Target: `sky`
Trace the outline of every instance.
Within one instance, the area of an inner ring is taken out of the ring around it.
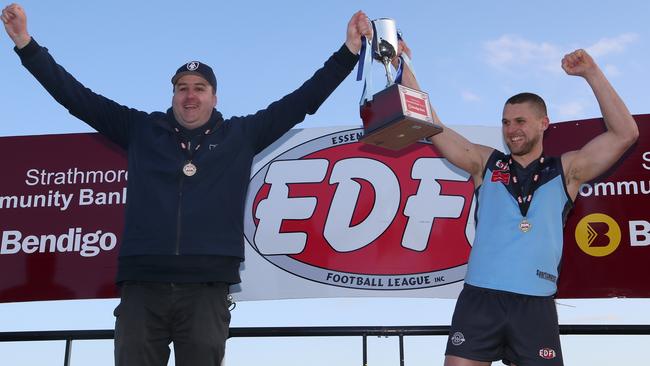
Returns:
[[[650,72],[650,31],[647,25],[650,3],[643,1],[467,1],[368,1],[334,0],[320,2],[274,1],[65,1],[24,1],[30,34],[53,54],[57,61],[89,88],[120,103],[146,111],[167,110],[172,100],[170,77],[179,66],[193,59],[212,65],[218,80],[218,108],[226,117],[253,113],[302,84],[344,41],[347,21],[356,10],[364,10],[370,18],[393,17],[413,52],[413,63],[422,89],[427,92],[442,121],[448,125],[499,126],[503,102],[511,95],[528,90],[546,98],[551,120],[557,122],[601,116],[589,86],[582,79],[565,75],[559,66],[563,54],[584,47],[600,65],[633,114],[650,113]],[[232,326],[383,325],[441,325],[450,323],[454,300],[428,299],[314,299],[241,302],[233,312]],[[20,64],[4,31],[0,39],[0,97],[1,103],[0,136],[76,133],[92,131],[53,101]],[[361,339],[312,339],[239,339],[228,341],[226,364],[316,365],[361,364]],[[117,299],[0,304],[0,330],[111,329]],[[644,363],[648,336],[571,336],[562,338],[566,364],[612,365]],[[559,300],[560,323],[601,324],[605,323],[650,324],[648,299],[610,299],[606,300]],[[297,127],[359,126],[358,105],[362,87],[352,73],[316,113]],[[57,341],[34,344],[0,344],[0,365],[60,365],[63,361],[63,344]],[[445,337],[412,337],[406,343],[407,365],[442,364]],[[72,365],[112,365],[112,342],[76,342],[73,348]],[[397,338],[370,338],[369,365],[393,365],[399,362]],[[380,66],[375,64],[373,85],[379,89],[383,81]]]

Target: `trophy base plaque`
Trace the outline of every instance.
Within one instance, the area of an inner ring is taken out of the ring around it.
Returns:
[[[360,141],[392,150],[400,150],[422,139],[442,132],[442,127],[434,124],[429,103],[428,94],[418,90],[409,88],[398,84],[394,84],[389,87],[375,94],[372,99],[360,107],[360,112],[364,127],[364,135]]]

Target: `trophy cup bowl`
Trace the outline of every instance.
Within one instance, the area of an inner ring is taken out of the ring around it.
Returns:
[[[360,113],[364,127],[364,136],[360,141],[393,150],[400,150],[422,139],[442,132],[442,128],[434,123],[427,93],[398,84],[396,84],[389,67],[392,59],[397,55],[399,43],[397,28],[394,20],[389,18],[379,18],[371,22],[373,27],[372,51],[372,57],[383,64],[386,72],[387,82],[386,88],[375,94],[371,100],[366,101],[360,107]]]
[[[373,28],[372,51],[372,57],[381,62],[384,66],[386,71],[387,83],[386,87],[388,87],[394,83],[394,80],[389,68],[390,62],[397,54],[399,44],[398,41],[396,24],[394,20],[389,18],[380,18],[372,21]]]

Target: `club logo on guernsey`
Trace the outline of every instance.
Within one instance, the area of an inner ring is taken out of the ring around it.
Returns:
[[[474,188],[469,175],[452,167],[425,142],[417,143],[405,149],[397,156],[379,148],[360,143],[363,129],[353,129],[321,136],[281,150],[280,156],[268,157],[270,161],[256,171],[250,181],[246,205],[244,230],[247,241],[256,252],[275,266],[298,277],[332,286],[379,291],[419,289],[446,285],[463,280],[474,234],[472,199]]]
[[[465,338],[462,332],[456,332],[452,335],[451,340],[452,344],[455,346],[460,346],[461,344],[465,342]]]
[[[497,169],[493,170],[491,178],[491,182],[500,182],[506,185],[510,184],[510,172],[508,163],[501,160],[497,160],[495,164]]]
[[[496,170],[492,172],[491,181],[494,182],[500,182],[507,185],[510,181],[510,175],[509,171],[501,170]]]
[[[507,172],[509,166],[508,163],[505,162],[499,159],[495,164],[497,168],[499,168],[501,170],[506,170]]]

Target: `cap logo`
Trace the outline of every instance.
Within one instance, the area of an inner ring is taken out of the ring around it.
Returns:
[[[200,63],[196,61],[191,61],[193,62],[189,62],[186,66],[189,71],[194,71],[198,69],[200,65]]]

